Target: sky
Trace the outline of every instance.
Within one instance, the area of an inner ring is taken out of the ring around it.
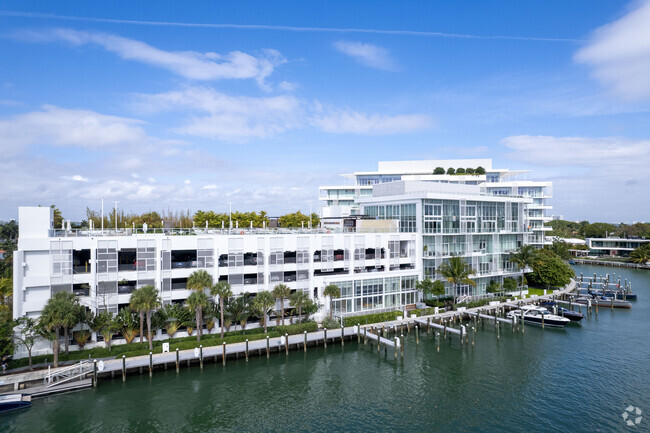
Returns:
[[[650,220],[650,194],[647,177],[650,155],[650,0],[627,3],[597,0],[425,1],[395,2],[383,1],[109,2],[0,0],[0,221],[18,217],[18,206],[57,205],[68,220],[83,220],[86,208],[100,210],[102,196],[107,209],[116,205],[127,212],[197,210],[265,210],[272,215],[318,207],[318,186],[344,183],[340,173],[376,170],[380,160],[492,158],[494,167],[532,170],[527,179],[553,181],[552,213],[571,220],[626,222]]]

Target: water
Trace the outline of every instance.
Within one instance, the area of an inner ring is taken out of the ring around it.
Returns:
[[[197,367],[183,368],[178,376],[174,370],[156,371],[152,380],[146,375],[128,377],[124,385],[120,378],[102,381],[95,389],[35,400],[31,409],[0,416],[0,432],[114,432],[157,431],[190,432],[217,431],[506,431],[524,432],[541,431],[605,432],[618,431],[650,431],[650,324],[650,272],[615,268],[575,266],[577,272],[605,274],[614,272],[631,281],[640,298],[629,311],[600,308],[598,318],[592,316],[563,330],[527,326],[525,335],[512,334],[510,326],[503,326],[499,342],[492,326],[487,324],[477,335],[475,348],[460,346],[457,338],[442,344],[440,353],[436,353],[434,337],[422,332],[420,345],[416,346],[414,332],[407,337],[404,361],[394,362],[392,351],[378,355],[375,347],[346,341],[344,349],[338,344],[329,345],[326,354],[322,347],[290,352],[289,357],[275,352],[268,361],[265,357],[229,361],[227,366],[207,362],[203,371]],[[644,411],[642,423],[634,427],[626,427],[621,416],[627,405],[637,406]]]

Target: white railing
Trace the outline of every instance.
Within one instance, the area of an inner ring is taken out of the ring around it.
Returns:
[[[89,360],[85,360],[71,366],[58,369],[52,372],[51,367],[48,366],[48,373],[44,380],[45,387],[48,388],[77,378],[81,378],[92,370],[92,365]]]

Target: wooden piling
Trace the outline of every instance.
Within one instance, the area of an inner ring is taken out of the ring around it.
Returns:
[[[246,339],[245,343],[245,358],[246,362],[248,362],[249,354],[249,341],[250,340]]]
[[[288,333],[285,333],[285,353],[288,357],[288,349],[289,345],[288,338]]]
[[[93,362],[93,387],[96,387],[97,385],[97,362],[96,358]]]
[[[419,345],[419,326],[417,325],[415,325],[416,344]]]
[[[439,332],[435,332],[436,345],[437,351],[438,353],[440,350],[440,334]]]
[[[342,325],[341,330],[341,346],[344,346],[344,328]]]
[[[125,355],[123,355],[122,358],[122,381],[125,382],[126,380],[126,366]]]
[[[179,373],[179,350],[180,349],[176,348],[176,373]]]
[[[327,346],[327,328],[324,328],[324,347],[326,350]]]
[[[367,344],[367,327],[364,327],[364,345]]]
[[[397,360],[397,355],[398,347],[397,349],[398,343],[398,338],[396,337],[394,337],[394,358],[396,362]]]
[[[307,335],[307,331],[304,331],[304,340],[303,347],[305,354],[307,351],[307,341],[308,337]]]
[[[203,354],[202,345],[200,345],[199,348],[199,353],[200,369],[203,369]]]
[[[152,353],[150,350],[149,355],[149,377],[152,377],[153,364]]]
[[[226,364],[226,355],[227,357],[226,348],[226,342],[223,342],[222,345],[222,365],[225,366]]]
[[[269,358],[270,354],[270,344],[269,337],[267,334],[266,339],[266,355],[267,359]]]

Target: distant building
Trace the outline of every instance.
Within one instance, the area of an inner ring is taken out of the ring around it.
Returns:
[[[606,255],[627,257],[632,251],[640,246],[650,243],[650,239],[637,239],[613,237],[609,237],[607,238],[587,238],[586,241],[590,251],[590,255]]]

